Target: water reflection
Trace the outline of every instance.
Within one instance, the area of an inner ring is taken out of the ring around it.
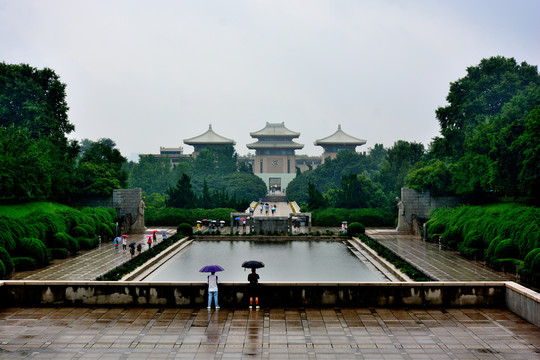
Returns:
[[[220,282],[246,282],[249,272],[241,267],[243,261],[255,259],[265,263],[266,267],[258,271],[261,282],[280,281],[296,282],[305,281],[387,281],[379,274],[373,272],[349,250],[347,246],[340,242],[326,241],[276,241],[272,242],[252,241],[203,241],[195,242],[144,280],[155,281],[206,281],[206,275],[198,272],[201,267],[208,264],[218,264],[226,269],[218,274]]]

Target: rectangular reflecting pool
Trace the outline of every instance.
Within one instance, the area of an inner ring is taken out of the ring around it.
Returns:
[[[144,279],[144,281],[189,281],[193,282],[206,281],[207,274],[198,272],[204,265],[217,264],[223,267],[225,271],[217,273],[221,282],[246,282],[250,270],[242,268],[241,264],[247,260],[260,260],[267,266],[257,270],[261,282],[271,282],[280,281],[284,282],[325,281],[339,282],[352,281],[358,282],[371,281],[390,281],[364,258],[360,255],[353,253],[346,243],[339,241],[227,241],[195,241]]]

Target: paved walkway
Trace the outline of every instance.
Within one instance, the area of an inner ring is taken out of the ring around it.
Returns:
[[[420,269],[429,276],[439,281],[503,281],[510,280],[515,281],[515,274],[497,272],[485,266],[479,262],[469,260],[463,257],[457,252],[442,249],[436,244],[423,241],[421,237],[395,231],[391,230],[381,230],[367,229],[366,234]]]
[[[448,309],[444,310],[364,308],[348,309],[277,309],[253,311],[245,310],[227,310],[211,311],[195,309],[161,308],[16,308],[0,309],[0,359],[245,359],[482,359],[540,359],[540,330],[505,309]]]
[[[63,259],[54,259],[50,266],[32,271],[15,272],[14,280],[86,280],[90,281],[131,259],[128,246],[126,251],[122,250],[122,244],[117,251],[112,242],[102,243],[98,248],[86,251],[81,251],[80,255]],[[145,233],[135,234],[129,234],[127,244],[132,242],[143,243],[142,249],[144,251],[148,250],[147,237],[153,229],[148,229]],[[177,232],[175,228],[162,227],[158,233],[156,244],[162,241],[162,230],[166,231],[169,238]]]

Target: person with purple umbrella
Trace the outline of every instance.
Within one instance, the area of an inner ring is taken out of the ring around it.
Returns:
[[[212,299],[213,297],[215,307],[216,309],[220,309],[219,305],[218,304],[218,282],[219,284],[218,276],[214,274],[216,272],[212,272],[207,278],[208,290],[208,304],[207,308],[211,310],[212,303]]]
[[[215,272],[225,270],[221,266],[217,265],[207,265],[200,269],[199,272],[209,272],[212,274],[207,277],[208,291],[208,305],[207,307],[210,311],[212,304],[212,299],[214,300],[214,304],[216,309],[220,309],[218,302],[218,285],[219,283],[218,276],[215,275]]]

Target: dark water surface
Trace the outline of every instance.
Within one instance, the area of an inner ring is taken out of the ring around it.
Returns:
[[[373,270],[347,248],[343,242],[335,241],[289,241],[271,242],[249,241],[195,241],[189,246],[145,279],[145,281],[206,281],[207,274],[198,272],[204,265],[217,264],[223,267],[225,271],[217,273],[221,282],[246,282],[250,270],[244,270],[241,266],[242,262],[248,260],[258,260],[264,262],[266,267],[258,270],[261,282],[286,281],[286,282],[317,281],[388,281],[385,277]]]

